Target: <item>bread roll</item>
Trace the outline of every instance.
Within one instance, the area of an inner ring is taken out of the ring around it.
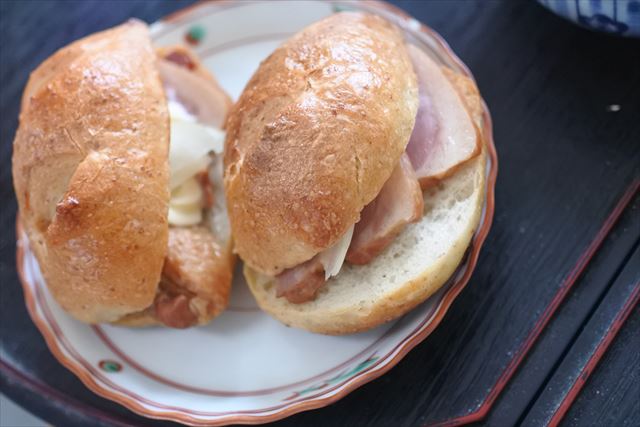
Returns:
[[[23,95],[20,122],[14,143],[13,177],[22,222],[49,288],[63,308],[84,322],[108,322],[148,307],[154,300],[167,248],[169,184],[168,150],[169,146],[169,119],[165,97],[155,64],[156,58],[146,25],[137,21],[130,21],[120,26],[82,39],[56,52],[32,73]]]
[[[461,261],[478,226],[485,198],[485,175],[487,151],[484,140],[480,155],[463,164],[455,173],[424,193],[424,215],[419,222],[408,225],[383,252],[367,265],[360,266],[345,264],[338,275],[327,282],[315,300],[300,304],[292,304],[285,299],[277,297],[273,283],[261,277],[249,266],[245,266],[244,273],[251,290],[261,308],[285,324],[319,333],[337,335],[364,331],[401,316],[431,296],[447,282]],[[482,129],[482,113],[480,97],[476,86],[472,80],[445,68],[445,73],[463,99],[478,129]]]
[[[396,165],[410,137],[418,106],[417,81],[400,31],[380,17],[352,12],[335,14],[306,28],[283,44],[264,61],[248,83],[228,119],[225,152],[225,186],[236,251],[247,265],[265,274],[273,275],[303,262],[335,243],[359,219],[360,211],[376,196]]]

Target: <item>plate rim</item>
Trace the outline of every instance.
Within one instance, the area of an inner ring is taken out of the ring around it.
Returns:
[[[287,405],[272,413],[251,415],[230,413],[212,418],[203,418],[178,412],[150,409],[131,398],[117,393],[98,383],[86,369],[67,356],[45,320],[39,314],[31,287],[36,285],[28,283],[24,270],[25,249],[21,240],[24,235],[18,212],[16,216],[16,230],[17,238],[16,261],[18,274],[29,315],[45,340],[47,346],[56,359],[76,376],[89,389],[102,397],[115,402],[142,416],[154,419],[168,420],[196,426],[219,426],[233,423],[258,424],[279,420],[300,412],[323,407],[336,402],[363,385],[383,375],[403,359],[405,355],[426,338],[440,323],[455,299],[466,286],[476,266],[478,257],[493,222],[495,203],[495,186],[498,168],[498,160],[493,137],[491,116],[486,103],[482,100],[483,131],[489,157],[489,164],[486,172],[485,193],[485,213],[472,239],[467,259],[467,268],[463,275],[444,295],[430,322],[408,336],[389,357],[389,359],[378,365],[378,369],[357,374],[330,395],[312,397]],[[456,64],[465,75],[475,81],[471,72],[439,34],[398,7],[380,0],[368,0],[361,2],[375,10],[381,10],[400,18],[404,30],[411,29],[414,34],[421,37],[425,35],[434,41],[449,60]],[[177,11],[157,21],[170,24],[178,18],[211,3],[199,1],[192,5]],[[239,0],[217,0],[214,4],[224,6],[239,2]]]

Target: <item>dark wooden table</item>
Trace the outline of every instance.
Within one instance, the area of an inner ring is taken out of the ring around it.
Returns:
[[[425,1],[396,3],[443,35],[472,71],[493,115],[495,139],[500,161],[494,224],[473,277],[436,331],[387,374],[327,408],[296,415],[278,423],[282,425],[406,425],[475,422],[490,425],[540,425],[560,421],[563,425],[640,426],[640,282],[640,40],[614,38],[580,29],[552,15],[532,1]],[[15,269],[15,204],[10,173],[11,143],[16,129],[20,95],[30,71],[55,50],[84,35],[118,24],[133,15],[150,23],[190,2],[1,1],[0,6],[1,101],[0,232],[0,383],[3,393],[44,419],[58,426],[170,424],[145,419],[93,394],[53,358],[27,314]]]

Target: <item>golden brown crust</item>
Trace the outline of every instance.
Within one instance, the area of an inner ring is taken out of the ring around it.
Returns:
[[[156,57],[149,38],[147,26],[139,21],[131,21],[120,26],[82,39],[58,51],[33,72],[23,96],[20,124],[14,143],[13,176],[22,220],[48,285],[58,302],[75,317],[86,322],[112,321],[126,314],[144,309],[150,305],[155,295],[167,246],[167,213],[169,169],[168,165],[169,121],[165,97],[155,64]]]
[[[312,25],[286,42],[265,60],[249,82],[228,119],[225,158],[225,186],[236,251],[246,263],[261,272],[272,275],[309,259],[338,240],[358,220],[361,209],[376,196],[396,165],[410,137],[418,106],[416,78],[400,32],[381,17],[357,13],[339,13]]]

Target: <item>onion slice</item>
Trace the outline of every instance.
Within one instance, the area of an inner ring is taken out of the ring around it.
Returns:
[[[168,221],[171,225],[178,226],[189,226],[199,224],[202,220],[202,209],[200,205],[176,206],[169,204]]]
[[[331,247],[326,249],[318,255],[319,262],[324,266],[325,276],[325,281],[338,274],[343,264],[353,235],[354,225],[352,225],[342,237]]]
[[[200,206],[202,202],[203,191],[199,182],[194,178],[190,178],[171,192],[170,202],[171,206],[183,206],[196,205]]]
[[[223,131],[206,126],[198,123],[196,117],[190,114],[181,104],[169,101],[168,105],[170,114],[170,149],[169,153],[170,173],[170,184],[171,196],[169,202],[169,209],[168,220],[171,225],[178,226],[189,226],[199,224],[203,218],[202,200],[203,192],[201,186],[194,177],[198,173],[207,169],[212,161],[211,152],[222,153],[225,135]]]
[[[169,156],[171,173],[170,182],[170,187],[172,191],[199,172],[206,169],[210,161],[209,152],[222,153],[223,149],[225,133],[223,131],[205,126],[189,119],[185,112],[178,112],[177,108],[172,108],[177,114],[171,116],[170,152]]]
[[[211,159],[208,172],[208,176],[213,194],[213,204],[209,211],[209,223],[211,231],[220,243],[224,246],[226,246],[230,238],[231,233],[229,220],[227,212],[226,200],[224,192],[223,177],[223,162],[222,155],[214,154]]]

